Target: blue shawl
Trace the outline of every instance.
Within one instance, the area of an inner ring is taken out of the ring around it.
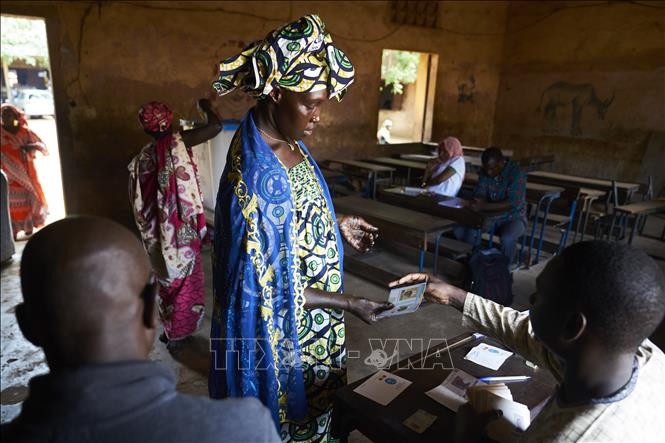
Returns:
[[[287,418],[296,421],[306,417],[307,408],[297,329],[305,301],[304,294],[306,282],[300,270],[295,210],[287,171],[269,146],[264,142],[255,125],[253,113],[250,109],[232,139],[224,173],[221,178],[216,204],[213,260],[214,308],[211,333],[211,366],[209,380],[209,395],[214,398],[253,396],[259,398],[271,411],[277,426]],[[332,216],[336,220],[331,199],[324,177],[303,143],[298,142],[316,173]],[[336,224],[336,231],[339,254],[343,256],[342,240]],[[280,405],[286,406],[280,415]]]

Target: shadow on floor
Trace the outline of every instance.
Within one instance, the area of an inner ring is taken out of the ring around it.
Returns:
[[[209,370],[210,357],[209,344],[209,340],[205,337],[198,335],[194,335],[175,342],[171,342],[167,347],[168,352],[175,361],[207,379]]]

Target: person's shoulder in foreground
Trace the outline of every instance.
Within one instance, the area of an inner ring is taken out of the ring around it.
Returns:
[[[95,217],[70,217],[50,225],[33,236],[24,249],[20,270],[23,301],[16,309],[18,324],[26,339],[44,350],[50,373],[31,379],[29,394],[18,417],[12,423],[2,426],[2,441],[102,442],[259,441],[280,441],[270,414],[256,399],[214,400],[180,394],[175,390],[176,380],[172,370],[147,358],[154,342],[157,322],[157,287],[146,256],[137,238],[127,229],[112,221]]]
[[[145,443],[186,442],[280,442],[271,414],[258,399],[250,397],[215,400],[206,397],[176,393],[174,384],[172,389],[157,398],[144,399],[124,405],[130,407],[117,415],[107,414],[109,408],[99,417],[92,417],[84,412],[78,411],[73,414],[60,414],[55,407],[66,408],[67,404],[54,404],[47,401],[40,405],[34,405],[38,408],[45,406],[49,409],[50,416],[36,416],[40,411],[22,415],[11,423],[2,425],[2,440],[12,442],[94,442],[98,443],[127,442]],[[95,411],[96,407],[92,406],[86,410]],[[99,402],[103,404],[104,400],[100,398]],[[140,409],[133,410],[134,405]]]

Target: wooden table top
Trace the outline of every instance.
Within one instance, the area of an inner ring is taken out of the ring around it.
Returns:
[[[580,187],[580,194],[582,194],[589,197],[593,197],[598,198],[603,196],[607,193],[606,191],[589,188],[582,187],[581,189]]]
[[[407,168],[423,170],[426,168],[426,164],[422,162],[415,161],[388,157],[376,157],[368,160],[369,161],[381,164],[389,165],[399,167],[403,167]]]
[[[527,190],[539,191],[545,193],[561,193],[566,190],[562,187],[555,186],[536,183],[531,183],[527,182]]]
[[[395,168],[362,161],[354,160],[337,159],[329,161],[332,163],[337,163],[354,167],[371,171],[376,172],[391,172],[395,171]]]
[[[379,200],[389,204],[393,207],[397,208],[401,207],[451,220],[457,223],[473,227],[479,227],[483,226],[485,222],[498,214],[484,213],[473,210],[465,205],[464,199],[446,197],[434,194],[413,195],[406,192],[403,187],[381,188],[376,195]],[[447,202],[442,204],[439,202]]]
[[[353,391],[369,377],[363,378],[336,391],[333,411],[332,430],[334,437],[357,429],[373,441],[388,442],[433,442],[442,443],[453,440],[455,413],[424,393],[439,385],[449,374],[452,368],[460,369],[477,378],[489,375],[496,376],[525,375],[532,377],[526,382],[508,384],[514,400],[526,405],[531,411],[532,416],[539,411],[556,389],[556,381],[550,372],[540,368],[534,369],[526,365],[524,358],[517,354],[511,355],[496,372],[480,366],[464,358],[473,347],[481,343],[486,343],[504,349],[506,348],[499,342],[484,336],[477,337],[467,332],[424,350],[420,353],[400,361],[386,370],[412,382],[408,387],[385,407]],[[402,422],[419,409],[422,409],[437,416],[437,420],[422,434],[418,434],[404,426]],[[388,354],[393,350],[387,348],[383,350]]]
[[[400,158],[406,160],[419,162],[424,163],[426,163],[436,158],[437,157],[436,155],[418,154],[402,154],[401,153]]]
[[[606,189],[611,189],[612,185],[611,180],[577,176],[565,174],[542,171],[535,171],[527,173],[530,178],[543,179],[572,183],[576,184],[582,187],[588,187]],[[617,180],[616,184],[617,188],[629,191],[635,191],[639,189],[639,183],[619,182]]]
[[[367,219],[371,224],[373,220],[381,220],[414,231],[419,231],[425,233],[437,232],[447,230],[455,223],[451,220],[430,215],[380,202],[375,200],[362,198],[354,196],[348,196],[333,199],[333,203],[336,211],[347,214],[360,216]]]
[[[467,153],[474,155],[478,155],[485,151],[486,148],[473,147],[467,146],[462,146],[463,150]],[[514,153],[512,150],[503,150],[502,148],[502,152],[505,158],[506,157],[512,157]]]
[[[665,198],[658,198],[653,200],[647,201],[637,202],[619,206],[616,207],[615,210],[621,212],[631,214],[650,214],[660,212],[665,212]]]

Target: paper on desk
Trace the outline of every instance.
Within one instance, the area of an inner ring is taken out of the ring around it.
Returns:
[[[491,422],[487,425],[488,436],[493,439],[503,443],[510,442],[515,440],[514,435],[518,430],[524,431],[530,426],[530,411],[526,405],[512,401],[512,394],[509,399],[483,388],[490,385],[483,386],[479,385],[470,389],[469,394],[470,403],[477,412],[484,412],[492,410],[501,410],[503,413],[502,417]]]
[[[468,399],[466,393],[468,388],[476,385],[482,382],[468,373],[458,369],[453,369],[446,379],[439,385],[424,393],[439,403],[456,412],[460,406],[467,402]]]
[[[384,406],[388,405],[394,399],[413,382],[382,370],[376,373],[353,391],[364,396]]]
[[[450,199],[442,200],[438,202],[438,205],[457,209],[461,209],[467,207],[467,205],[465,201],[461,199],[457,198],[452,198]]]
[[[417,196],[427,191],[426,189],[415,187],[410,187],[406,186],[404,187],[403,188],[403,193],[410,196]]]
[[[504,363],[506,359],[512,355],[512,352],[507,351],[484,343],[482,343],[471,349],[471,351],[464,358],[480,365],[494,370],[498,370],[500,366]]]

